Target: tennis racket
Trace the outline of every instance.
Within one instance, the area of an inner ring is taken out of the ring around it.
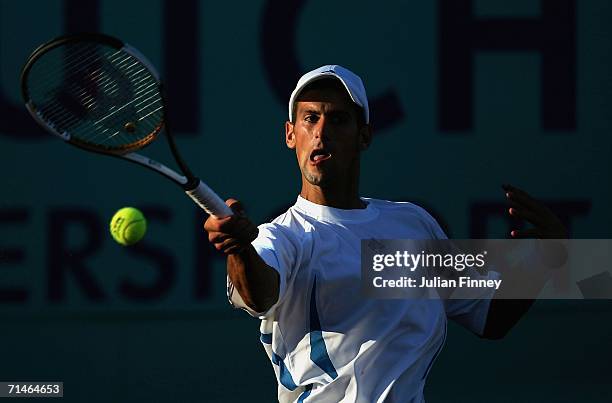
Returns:
[[[38,47],[28,59],[21,72],[21,91],[27,110],[43,128],[70,144],[85,150],[121,158],[148,168],[166,177],[182,187],[188,196],[208,213],[220,218],[232,215],[232,211],[215,192],[193,174],[180,156],[166,119],[166,105],[163,88],[159,75],[150,62],[137,50],[115,38],[100,34],[78,34],[59,37]],[[134,152],[153,142],[163,130],[172,154],[182,174],[150,158]]]

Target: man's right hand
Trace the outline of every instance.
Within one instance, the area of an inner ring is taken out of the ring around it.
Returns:
[[[204,228],[208,233],[209,241],[214,245],[216,249],[228,255],[237,254],[241,252],[246,248],[250,246],[251,242],[258,236],[258,228],[248,219],[240,202],[234,199],[228,199],[225,204],[230,207],[235,215],[223,218],[218,218],[211,215],[204,223]]]
[[[209,233],[209,240],[217,249],[227,255],[227,273],[232,283],[239,294],[244,305],[235,305],[239,307],[247,307],[254,313],[261,313],[266,311],[278,300],[280,285],[280,279],[277,271],[265,263],[250,243],[258,236],[258,229],[247,217],[240,203],[234,199],[227,199],[226,204],[235,212],[233,216],[222,218],[211,216],[204,222],[204,229]],[[233,303],[240,302],[232,299]]]

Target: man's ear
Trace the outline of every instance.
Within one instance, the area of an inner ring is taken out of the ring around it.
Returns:
[[[365,124],[367,125],[363,125],[359,131],[359,145],[360,151],[362,151],[366,150],[369,146],[372,140],[372,130],[370,124]]]
[[[295,149],[296,145],[296,143],[294,131],[294,124],[288,121],[286,121],[285,126],[285,130],[286,144],[289,149]]]

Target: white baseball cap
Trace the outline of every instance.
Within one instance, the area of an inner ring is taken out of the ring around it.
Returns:
[[[349,70],[339,65],[324,65],[305,74],[299,79],[297,84],[290,97],[289,104],[289,121],[294,122],[293,110],[293,106],[297,98],[303,89],[309,84],[320,79],[332,77],[338,79],[344,86],[353,102],[362,108],[366,124],[369,124],[369,109],[366,91],[361,78]]]

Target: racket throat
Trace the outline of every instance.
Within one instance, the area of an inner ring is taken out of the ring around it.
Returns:
[[[185,177],[186,181],[182,186],[186,193],[187,192],[193,191],[200,185],[201,181],[199,178],[195,177]]]

